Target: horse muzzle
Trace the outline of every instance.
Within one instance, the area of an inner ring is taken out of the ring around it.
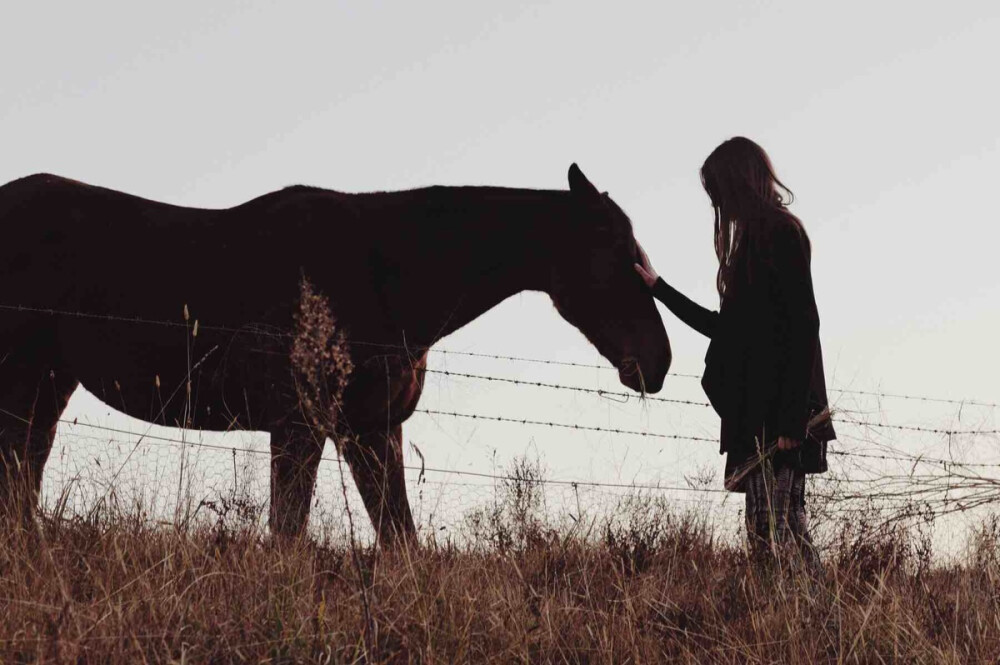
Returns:
[[[619,379],[624,386],[639,393],[656,393],[662,388],[667,369],[655,368],[648,372],[636,358],[625,358],[618,367]]]

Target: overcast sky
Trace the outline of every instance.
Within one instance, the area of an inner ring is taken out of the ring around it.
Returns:
[[[837,386],[1000,401],[1000,320],[996,249],[1000,241],[996,196],[1000,171],[999,5],[995,2],[789,2],[611,3],[422,3],[23,3],[4,9],[0,32],[0,182],[41,170],[188,206],[229,206],[288,184],[303,183],[347,191],[391,190],[434,184],[484,184],[561,190],[573,160],[629,213],[658,270],[675,286],[706,305],[716,305],[711,208],[698,180],[698,167],[716,144],[733,135],[749,136],[767,149],[814,242],[813,270],[830,384]],[[603,478],[627,468],[629,477],[665,477],[691,463],[685,452],[666,459],[646,456],[646,442],[478,426],[418,415],[407,433],[435,463],[482,468],[495,448],[510,456],[534,445],[557,472]],[[713,435],[712,417],[586,400],[558,392],[508,392],[486,385],[431,379],[423,406]],[[441,347],[597,363],[602,360],[538,293],[517,296],[443,342]],[[612,374],[438,359],[434,366],[587,385],[614,385]],[[663,310],[678,371],[701,372],[706,342]],[[663,394],[700,397],[696,384],[670,378]],[[108,412],[80,397],[70,409],[103,416]],[[710,453],[697,463],[722,466]],[[899,411],[900,419],[928,414]]]

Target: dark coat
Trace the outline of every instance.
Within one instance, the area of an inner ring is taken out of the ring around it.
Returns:
[[[742,252],[732,281],[718,313],[699,306],[660,279],[652,293],[685,323],[710,338],[702,387],[721,419],[720,452],[728,453],[726,471],[727,487],[742,492],[741,471],[759,459],[758,450],[770,450],[780,435],[804,441],[796,451],[775,453],[775,465],[792,464],[811,474],[827,471],[826,444],[836,436],[828,418],[808,429],[809,420],[829,407],[819,337],[819,319],[811,280],[809,243],[799,223],[783,216],[775,216],[752,226],[760,235],[747,241],[749,250]]]

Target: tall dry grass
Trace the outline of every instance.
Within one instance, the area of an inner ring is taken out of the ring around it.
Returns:
[[[273,540],[250,520],[235,520],[218,505],[216,522],[169,528],[109,509],[82,519],[43,515],[31,530],[7,523],[0,532],[0,662],[449,662],[707,662],[730,663],[763,662],[995,662],[1000,655],[1000,522],[989,521],[973,534],[964,560],[937,564],[921,540],[905,529],[893,529],[855,518],[827,545],[825,574],[816,578],[777,566],[764,569],[750,565],[741,548],[715,532],[706,513],[679,513],[646,496],[625,500],[614,519],[580,528],[553,529],[534,505],[532,477],[499,486],[494,503],[469,515],[463,544],[425,540],[421,548],[383,552],[331,542]]]

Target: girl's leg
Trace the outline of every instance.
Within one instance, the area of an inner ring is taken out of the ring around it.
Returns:
[[[745,480],[746,499],[745,516],[749,552],[752,559],[759,560],[769,558],[771,551],[773,524],[773,514],[771,490],[773,488],[774,480],[770,465],[765,462],[748,474]]]
[[[809,568],[815,568],[819,563],[809,532],[804,500],[805,474],[793,466],[784,466],[775,470],[770,461],[766,460],[746,478],[746,525],[751,556],[757,559],[764,558],[773,559],[794,544]]]
[[[808,525],[808,518],[805,507],[805,474],[797,470],[792,487],[789,518],[790,529],[796,541],[804,563],[809,570],[816,571],[821,569],[821,562],[810,535]]]

